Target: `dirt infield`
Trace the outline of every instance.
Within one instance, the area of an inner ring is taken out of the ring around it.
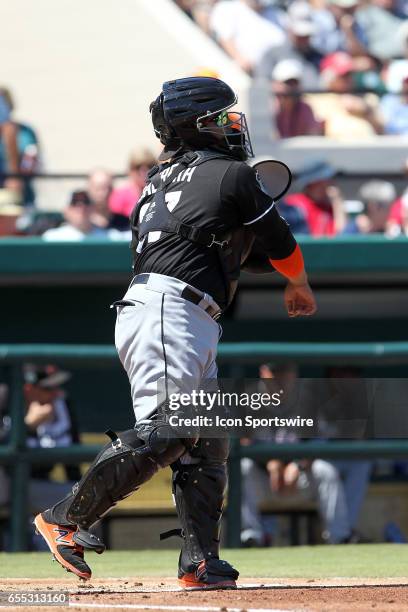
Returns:
[[[298,610],[314,612],[348,611],[365,612],[369,610],[397,612],[408,611],[408,579],[400,578],[375,580],[335,579],[322,581],[312,580],[283,580],[259,579],[241,582],[237,591],[187,592],[179,590],[173,579],[140,579],[135,578],[119,579],[96,579],[88,583],[78,583],[74,577],[61,580],[36,580],[12,579],[0,580],[0,591],[23,592],[27,590],[52,592],[67,590],[70,594],[70,607],[76,610],[96,610],[101,609],[136,610],[188,612],[276,612],[280,610]],[[20,612],[34,609],[26,606],[14,607],[7,606],[6,610],[16,610]],[[64,611],[67,607],[51,606],[55,612]],[[35,608],[44,610],[51,608]]]

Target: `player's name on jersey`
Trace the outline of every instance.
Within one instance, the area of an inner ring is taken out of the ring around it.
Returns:
[[[314,418],[305,418],[298,416],[284,418],[278,417],[271,417],[259,418],[249,414],[244,417],[223,417],[219,415],[212,416],[200,415],[190,418],[183,417],[179,415],[174,414],[169,417],[169,422],[170,426],[178,428],[189,427],[209,427],[234,428],[249,427],[254,429],[268,427],[314,427]]]
[[[178,172],[175,176],[171,182],[173,183],[184,182],[190,182],[196,168],[194,165],[193,167],[189,167]],[[145,197],[154,194],[158,190],[154,187],[153,183],[148,183],[144,188],[141,195],[140,200]],[[180,165],[179,163],[176,163],[171,166],[163,170],[160,174],[161,180],[164,181],[172,174],[176,167]]]

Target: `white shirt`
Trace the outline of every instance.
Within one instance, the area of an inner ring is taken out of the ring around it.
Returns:
[[[65,224],[56,228],[52,228],[46,231],[42,236],[43,239],[47,241],[78,241],[96,238],[106,238],[110,240],[121,241],[127,241],[131,240],[131,231],[120,231],[116,229],[106,229],[95,227],[88,233],[83,232],[69,224]]]
[[[263,17],[240,0],[222,0],[214,6],[210,16],[210,27],[218,40],[232,40],[236,47],[238,52],[246,58],[255,66],[269,49],[283,44],[287,37],[282,28]]]

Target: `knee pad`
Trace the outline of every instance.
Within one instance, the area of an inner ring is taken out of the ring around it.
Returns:
[[[175,461],[186,451],[186,447],[182,441],[172,435],[171,429],[166,422],[152,420],[117,435],[110,431],[108,433],[113,441],[104,447],[80,482],[75,485],[69,498],[65,500],[65,513],[68,521],[86,529],[106,514],[116,503],[129,495],[150,479],[157,472],[160,467],[166,467]]]

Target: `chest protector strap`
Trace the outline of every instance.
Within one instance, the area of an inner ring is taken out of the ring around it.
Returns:
[[[174,179],[173,175],[162,181],[159,167],[155,166],[149,173],[148,176],[156,190],[153,200],[150,204],[142,220],[139,219],[139,212],[144,202],[144,198],[140,201],[131,218],[131,225],[135,237],[139,243],[148,233],[156,231],[177,235],[190,241],[209,248],[215,246],[224,251],[227,250],[230,236],[224,233],[216,232],[183,223],[167,208],[165,195],[166,189]],[[187,152],[178,162],[182,167],[197,166],[209,160],[222,158],[230,160],[231,158],[220,153],[205,151],[198,152]]]

